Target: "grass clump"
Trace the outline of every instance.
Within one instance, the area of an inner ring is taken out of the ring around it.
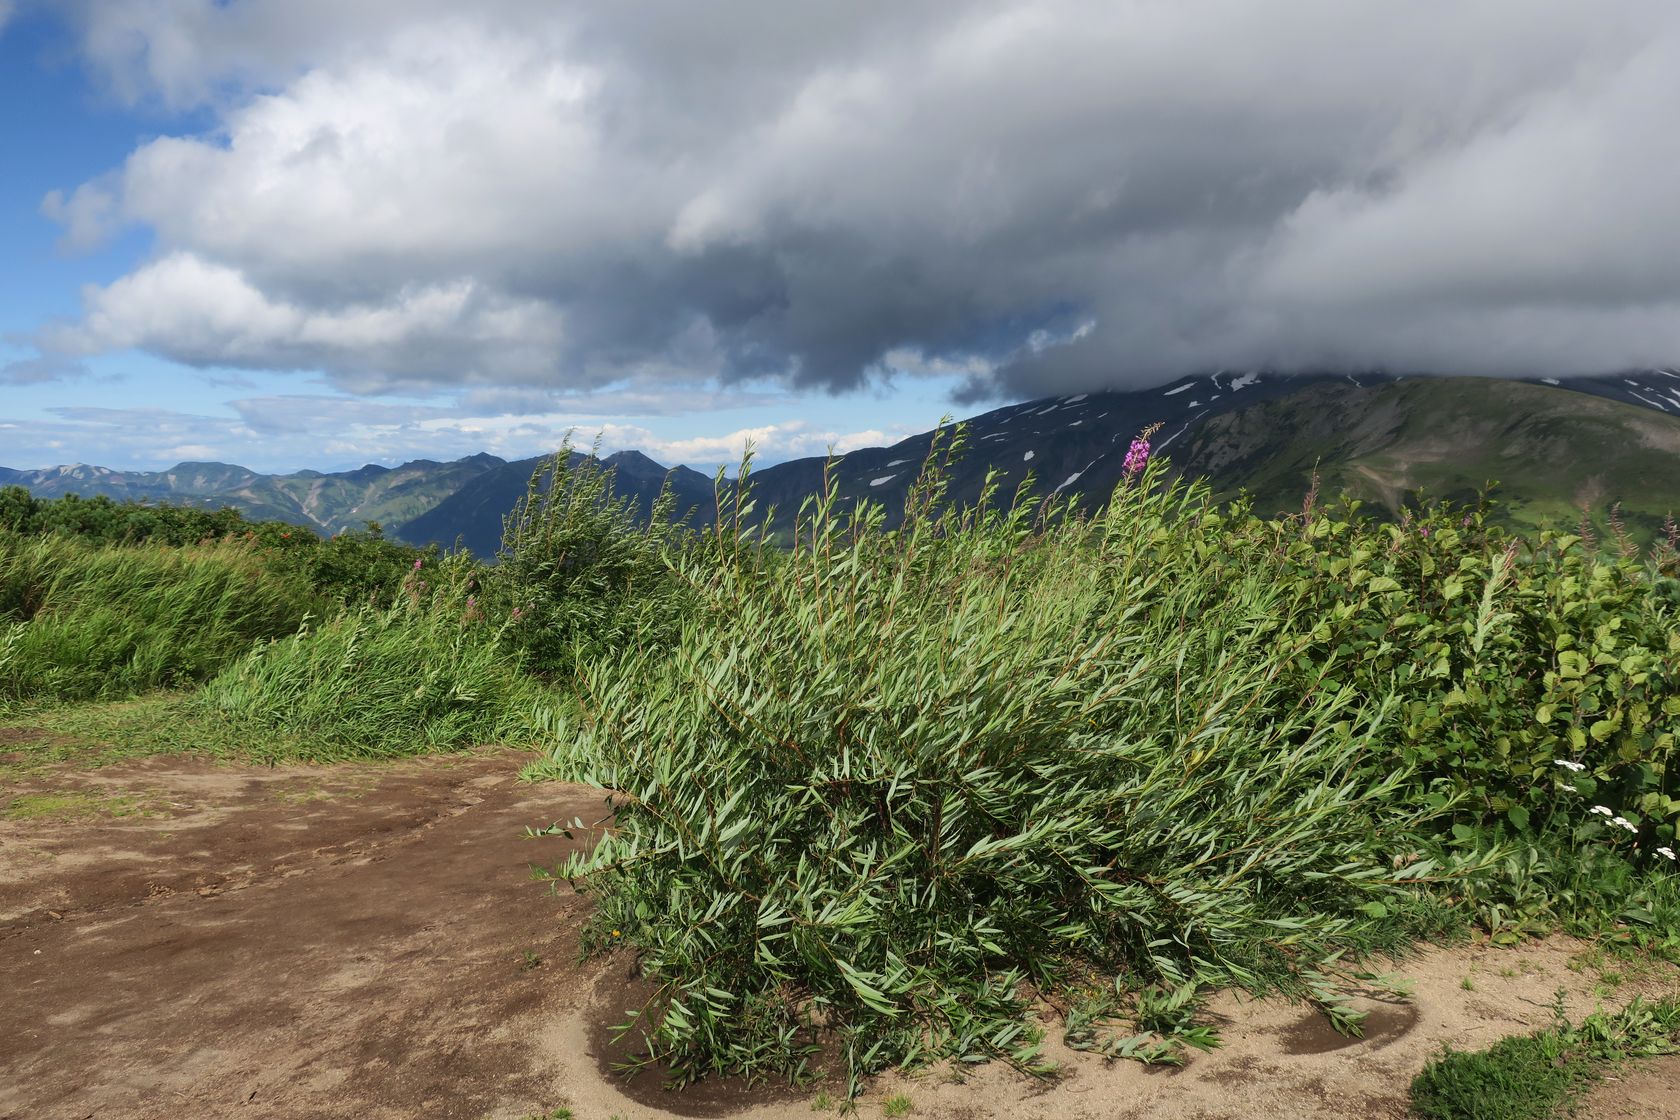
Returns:
[[[233,542],[180,548],[155,546],[111,547],[58,536],[24,538],[0,532],[0,701],[70,700],[125,697],[144,690],[181,686],[205,679],[248,648],[252,641],[288,632],[319,602],[302,580],[268,571],[250,548]]]
[[[269,741],[274,734],[285,756],[324,759],[402,755],[469,745],[497,737],[540,709],[542,688],[520,672],[520,658],[505,640],[505,627],[486,618],[475,596],[465,589],[476,580],[470,563],[460,559],[428,571],[416,566],[402,596],[388,609],[359,607],[318,625],[306,625],[291,636],[259,645],[204,686],[194,699],[194,707]]]
[[[668,649],[629,649],[582,667],[575,741],[557,747],[555,764],[619,794],[616,833],[560,870],[598,898],[601,928],[622,929],[661,991],[641,1022],[655,1056],[686,1078],[712,1070],[799,1071],[819,1030],[835,1040],[853,1078],[894,1063],[1001,1057],[1037,1069],[1036,1036],[1024,1020],[1029,991],[1055,992],[1121,1019],[1150,988],[1188,994],[1164,1001],[1182,1010],[1203,984],[1285,991],[1320,1002],[1349,1030],[1358,1026],[1339,1001],[1352,959],[1411,909],[1435,865],[1416,856],[1422,811],[1401,794],[1416,775],[1391,761],[1394,706],[1385,693],[1332,682],[1333,659],[1304,687],[1291,672],[1313,629],[1311,594],[1279,580],[1263,552],[1230,553],[1224,520],[1201,489],[1163,488],[1156,470],[1122,490],[1106,512],[1090,520],[1056,505],[940,511],[944,472],[931,463],[901,530],[885,531],[879,508],[836,509],[833,490],[803,510],[793,552],[776,558],[737,540],[684,561],[682,573],[706,601]]]
[[[1560,1115],[1610,1065],[1632,1058],[1680,1051],[1680,1002],[1636,1000],[1619,1012],[1597,1011],[1578,1026],[1571,1026],[1559,1010],[1555,1026],[1532,1034],[1506,1037],[1485,1051],[1457,1052],[1448,1048],[1415,1078],[1411,1087],[1413,1112],[1426,1120],[1543,1120]]]

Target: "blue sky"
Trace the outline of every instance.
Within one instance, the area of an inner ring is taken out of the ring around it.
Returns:
[[[10,267],[0,271],[0,366],[13,366],[13,381],[0,376],[0,464],[20,469],[85,461],[120,469],[157,469],[189,458],[234,461],[260,470],[337,469],[423,457],[446,459],[486,450],[512,458],[550,451],[570,430],[581,443],[604,431],[612,448],[636,446],[706,470],[729,461],[751,435],[770,460],[820,452],[831,440],[846,448],[884,442],[928,428],[951,409],[951,376],[813,400],[773,385],[714,396],[703,410],[600,405],[464,417],[457,392],[354,394],[337,389],[318,369],[269,370],[186,364],[142,349],[123,349],[70,358],[44,357],[30,339],[47,322],[76,320],[84,284],[107,285],[130,272],[155,251],[155,239],[145,227],[128,228],[96,248],[67,247],[64,226],[43,214],[43,199],[118,169],[132,150],[159,136],[203,134],[215,129],[215,115],[201,106],[181,110],[153,100],[130,104],[84,65],[74,24],[45,5],[26,6],[0,28],[0,150],[10,153],[0,178],[0,240]],[[383,405],[391,414],[345,424],[344,410]],[[38,362],[67,367],[50,379],[32,372]]]
[[[1206,369],[1369,369],[1562,377],[1676,363],[1680,333],[1680,138],[1666,118],[1680,97],[1680,8],[1663,0],[1468,0],[1431,7],[1348,5],[1342,0],[824,2],[653,0],[633,7],[512,0],[0,0],[0,352],[0,466],[80,462],[136,469],[211,458],[273,471],[551,450],[566,431],[703,469],[734,459],[750,435],[765,461],[880,443],[1007,401],[1108,387],[1143,388]]]

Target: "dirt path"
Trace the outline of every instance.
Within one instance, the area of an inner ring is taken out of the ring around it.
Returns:
[[[814,1094],[711,1083],[677,1097],[649,1079],[626,1085],[608,1074],[607,1024],[621,1020],[635,990],[626,958],[580,966],[574,946],[587,903],[531,880],[530,865],[553,865],[584,838],[523,838],[526,827],[601,814],[600,795],[574,786],[518,784],[520,756],[500,753],[377,766],[254,768],[167,757],[89,772],[47,771],[0,795],[0,809],[27,819],[0,819],[0,1120],[101,1120],[205,1117],[516,1120],[568,1106],[579,1120],[730,1114],[745,1120],[810,1120]],[[1409,1080],[1445,1041],[1469,1049],[1548,1023],[1553,992],[1562,987],[1570,1015],[1680,985],[1672,969],[1603,992],[1577,957],[1583,946],[1560,939],[1510,949],[1464,948],[1428,952],[1396,969],[1417,984],[1411,1003],[1375,1004],[1367,1039],[1344,1040],[1303,1007],[1219,997],[1213,1005],[1226,1045],[1174,1072],[1050,1051],[1066,1065],[1057,1081],[1037,1084],[999,1066],[883,1078],[860,1104],[859,1116],[879,1117],[886,1097],[907,1096],[913,1117],[989,1118],[1403,1118]],[[1666,1118],[1680,1093],[1680,1061],[1632,1066],[1593,1099],[1594,1115]]]
[[[145,808],[120,818],[0,820],[0,1118],[155,1117],[470,1117],[550,1107],[551,1083],[529,1041],[565,1009],[575,986],[553,982],[572,968],[582,904],[530,880],[529,864],[557,862],[572,844],[563,838],[524,839],[525,826],[600,813],[599,795],[571,787],[517,784],[518,757],[501,754],[376,767],[258,769],[165,758],[83,774],[84,804],[120,794]]]

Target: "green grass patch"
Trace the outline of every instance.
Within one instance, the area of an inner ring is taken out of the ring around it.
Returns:
[[[191,701],[189,692],[158,692],[126,700],[59,703],[33,703],[0,707],[0,725],[15,732],[0,748],[0,779],[26,775],[50,767],[98,768],[152,755],[189,754],[231,759],[246,754],[252,738],[216,714],[200,711]]]
[[[0,818],[17,821],[46,819],[73,820],[103,817],[122,817],[144,814],[145,806],[141,799],[131,795],[112,795],[83,791],[56,791],[47,793],[19,795],[13,798],[0,813]]]
[[[528,742],[552,724],[552,699],[544,686],[522,672],[520,655],[505,638],[506,628],[486,621],[467,587],[473,570],[463,562],[421,579],[418,570],[406,594],[388,609],[359,608],[255,648],[196,693],[192,706],[201,717],[221,719],[255,756],[323,761],[407,755],[459,748],[489,741]]]
[[[1546,1120],[1563,1114],[1606,1069],[1619,1061],[1680,1051],[1680,1002],[1669,1000],[1652,1003],[1636,1000],[1618,1012],[1597,1011],[1578,1026],[1571,1026],[1560,1014],[1555,1026],[1532,1034],[1507,1037],[1485,1051],[1459,1052],[1448,1049],[1415,1078],[1411,1087],[1413,1112],[1426,1120]]]

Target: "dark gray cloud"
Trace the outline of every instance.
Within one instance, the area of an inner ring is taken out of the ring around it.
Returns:
[[[554,5],[543,0],[494,0],[469,8],[439,0],[76,1],[88,61],[119,95],[214,111],[216,133],[152,140],[115,170],[46,200],[74,245],[132,223],[155,230],[159,256],[90,295],[83,318],[42,331],[41,344],[62,355],[136,347],[196,365],[321,370],[355,393],[456,385],[582,392],[758,379],[838,390],[926,369],[968,370],[968,398],[1148,383],[1200,367],[1352,367],[1563,375],[1675,362],[1680,339],[1680,136],[1665,121],[1680,96],[1680,10],[1666,0],[1464,0],[1391,5],[1312,0],[769,3]]]

